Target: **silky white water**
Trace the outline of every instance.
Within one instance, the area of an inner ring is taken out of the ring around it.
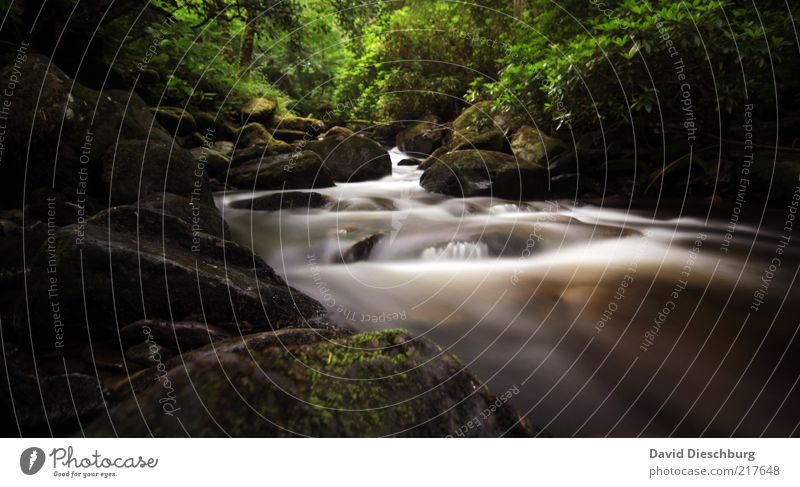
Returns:
[[[760,289],[782,233],[781,210],[775,211],[777,223],[739,222],[730,237],[726,237],[727,221],[682,215],[680,208],[666,218],[654,218],[652,213],[559,201],[512,202],[493,198],[450,198],[425,192],[419,185],[420,171],[413,166],[396,166],[405,155],[392,150],[393,174],[378,181],[343,184],[315,191],[331,197],[337,204],[327,209],[297,209],[268,212],[231,209],[227,205],[236,200],[262,196],[271,192],[238,192],[219,197],[235,239],[261,255],[293,287],[318,299],[336,322],[361,331],[400,327],[431,339],[456,356],[498,395],[517,388],[511,402],[535,425],[555,435],[786,435],[796,427],[798,360],[796,295],[790,285],[800,259],[791,244],[782,255],[762,304],[753,312],[754,293]],[[374,244],[361,261],[343,263],[343,255],[369,238]]]

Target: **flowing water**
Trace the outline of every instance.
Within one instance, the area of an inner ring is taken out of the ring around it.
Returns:
[[[488,197],[459,199],[425,193],[418,184],[421,173],[416,167],[396,165],[405,155],[392,150],[393,174],[378,181],[349,183],[315,191],[329,196],[336,203],[325,209],[305,208],[268,212],[231,209],[232,201],[265,195],[272,192],[232,192],[219,197],[236,240],[251,247],[294,287],[321,301],[334,321],[361,331],[401,327],[431,339],[456,356],[498,395],[510,390],[512,402],[535,425],[556,436],[641,435],[796,435],[800,399],[796,387],[800,371],[797,338],[800,306],[794,282],[800,256],[792,241],[780,240],[791,211],[777,209],[730,225],[735,214],[730,205],[713,218],[687,207],[658,212],[558,201],[511,202]]]

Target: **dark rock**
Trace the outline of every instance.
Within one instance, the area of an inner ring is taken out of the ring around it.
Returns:
[[[399,150],[403,152],[411,152],[422,155],[429,155],[443,143],[445,132],[437,116],[430,115],[414,123],[404,130],[396,135],[396,144]]]
[[[210,148],[204,146],[190,150],[191,154],[195,163],[195,167],[201,168],[205,168],[209,175],[213,177],[224,177],[227,173],[230,163],[230,158]]]
[[[114,429],[107,418],[100,418],[86,429],[89,436],[142,436],[151,432],[155,436],[202,436],[265,437],[301,435],[335,437],[396,436],[441,437],[459,434],[465,425],[498,400],[453,357],[425,339],[414,339],[406,332],[395,330],[350,336],[327,336],[315,330],[295,330],[288,334],[263,333],[229,340],[185,355],[181,362],[170,369],[164,381],[153,385],[110,411]],[[529,436],[532,432],[509,404],[503,404],[478,427],[467,430],[466,436]],[[175,399],[166,410],[158,400],[163,395],[165,382],[173,389]],[[291,335],[301,336],[306,340],[290,340]]]
[[[377,233],[360,239],[355,242],[344,252],[340,255],[339,263],[350,263],[367,260],[376,244],[385,237],[385,233]]]
[[[474,134],[486,131],[496,127],[492,112],[492,103],[487,101],[481,101],[465,109],[452,123],[452,128],[455,135],[467,136],[469,134]]]
[[[272,136],[265,126],[259,123],[251,122],[238,129],[235,138],[238,147],[247,147],[256,145],[265,146],[270,146],[273,142],[273,138]]]
[[[184,321],[172,322],[165,320],[140,320],[125,326],[120,331],[120,338],[125,346],[130,347],[148,341],[154,342],[170,349],[183,352],[204,346],[210,343],[235,336],[233,331],[198,321]]]
[[[258,198],[238,200],[230,204],[230,208],[258,211],[275,211],[283,209],[314,209],[330,207],[333,203],[333,200],[327,196],[314,192],[310,192],[288,191],[259,197]]]
[[[251,122],[257,122],[264,125],[268,125],[271,123],[277,108],[277,102],[274,100],[262,97],[255,98],[246,103],[240,110],[242,124],[248,124]]]
[[[387,150],[375,141],[361,136],[356,135],[341,141],[331,138],[309,142],[304,145],[305,149],[315,152],[321,157],[325,165],[331,172],[335,181],[340,182],[354,182],[378,179],[391,174],[391,159]]]
[[[327,139],[332,138],[340,142],[344,140],[354,136],[355,134],[351,129],[339,126],[335,126],[330,129],[321,136],[322,139]]]
[[[311,118],[292,116],[287,115],[280,118],[276,118],[271,126],[272,126],[277,130],[285,130],[298,131],[311,136],[315,136],[325,131],[325,124],[320,120]]]
[[[212,204],[212,197],[205,171],[196,164],[190,152],[173,144],[156,141],[134,140],[122,140],[116,146],[110,147],[103,160],[102,181],[105,185],[113,203],[118,204],[132,203],[153,193],[169,192],[188,198],[195,198],[207,204]]]
[[[125,351],[125,356],[126,360],[145,367],[155,365],[159,359],[167,359],[175,354],[171,350],[162,346],[157,343],[146,343],[142,342],[134,345]]]
[[[303,325],[307,322],[325,324],[324,308],[315,301],[290,288],[264,261],[247,249],[205,232],[219,231],[218,213],[203,213],[202,208],[186,205],[182,216],[159,210],[159,204],[116,207],[96,215],[85,226],[73,225],[60,229],[55,233],[52,247],[43,247],[32,261],[28,300],[29,323],[21,312],[17,327],[27,330],[30,325],[37,343],[44,350],[59,348],[55,342],[78,343],[85,341],[88,331],[93,339],[116,336],[118,328],[142,319],[184,320],[202,311],[208,323],[246,320],[261,329]],[[53,276],[58,278],[61,330],[54,329],[50,290]]]
[[[291,143],[307,138],[310,140],[314,137],[308,135],[306,132],[294,130],[277,129],[272,132],[273,138],[287,143]]]
[[[47,223],[27,218],[23,222],[23,213],[19,210],[0,211],[0,320],[2,320],[3,331],[11,331],[6,328],[13,320],[14,308],[18,298],[25,287],[25,279],[29,272],[30,260],[47,238]],[[27,255],[27,262],[23,259],[23,255]]]
[[[491,196],[514,200],[532,198],[540,196],[547,190],[548,176],[546,169],[538,165],[519,161],[514,157],[504,153],[474,150],[466,150],[447,153],[441,159],[430,166],[421,176],[420,185],[428,191],[456,197]]]
[[[142,100],[133,94],[108,90],[101,93],[76,83],[45,57],[37,54],[30,54],[22,67],[22,76],[15,92],[10,115],[15,121],[7,127],[4,144],[6,148],[0,168],[0,203],[13,207],[22,207],[23,176],[28,192],[43,187],[50,188],[54,179],[62,189],[73,191],[84,183],[88,194],[103,196],[102,188],[97,187],[102,169],[101,159],[104,153],[120,139],[148,139],[152,141],[171,141],[172,137],[154,120],[152,114]],[[2,70],[2,79],[9,79],[13,68],[9,66]]]
[[[227,141],[234,140],[236,132],[236,128],[223,117],[223,115],[206,112],[201,112],[194,115],[197,131],[213,140],[220,140]]]
[[[330,170],[324,165],[321,158],[312,151],[304,151],[265,157],[249,161],[236,168],[229,171],[229,182],[237,188],[246,189],[304,189],[329,187],[334,185]]]
[[[411,158],[406,158],[398,162],[398,166],[414,166],[419,165],[421,161],[419,159]]]
[[[191,134],[196,131],[197,127],[194,117],[182,107],[159,107],[152,109],[156,120],[170,133],[175,136],[186,136]]]

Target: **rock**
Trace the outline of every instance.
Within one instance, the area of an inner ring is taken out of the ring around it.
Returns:
[[[13,321],[14,309],[17,299],[25,288],[25,280],[29,272],[31,256],[35,254],[47,237],[47,223],[27,218],[23,221],[23,213],[19,210],[0,211],[0,320],[4,330]],[[27,260],[23,259],[23,255],[27,256]]]
[[[463,136],[482,132],[496,127],[492,114],[492,103],[488,101],[483,101],[475,104],[464,110],[452,123],[452,128],[455,135],[461,134]]]
[[[236,168],[229,171],[229,182],[234,186],[241,189],[300,189],[321,188],[334,186],[332,175],[329,169],[324,165],[322,160],[316,153],[309,151],[302,151],[272,156],[267,156],[249,161]]]
[[[354,182],[378,179],[391,174],[391,159],[387,150],[374,141],[365,137],[356,135],[341,141],[331,138],[309,142],[304,145],[305,149],[315,152],[321,157],[325,165],[331,172],[335,181],[340,182]]]
[[[215,177],[224,177],[227,173],[230,163],[230,158],[210,148],[204,146],[193,149],[190,151],[196,166],[199,167],[204,167],[210,176]]]
[[[309,136],[306,132],[294,130],[289,130],[279,129],[273,131],[272,134],[273,138],[285,142],[290,143],[298,141],[304,138],[308,138],[308,140],[312,140],[313,136]]]
[[[212,140],[230,141],[235,139],[236,132],[236,128],[225,119],[221,114],[217,114],[206,112],[201,112],[194,115],[197,131]]]
[[[468,132],[463,135],[454,131],[450,146],[452,151],[476,149],[500,152],[506,152],[507,147],[505,134],[497,128],[493,128],[477,133]]]
[[[106,400],[107,392],[100,385],[96,377],[77,373],[43,376],[28,375],[7,364],[0,369],[8,367],[8,375],[3,374],[7,379],[5,394],[0,395],[0,410],[5,410],[5,418],[11,418],[9,422],[17,424],[8,436],[44,437],[67,435],[79,430],[106,409]]]
[[[354,136],[355,134],[352,130],[344,127],[336,126],[330,129],[321,136],[322,139],[327,139],[332,138],[340,142],[344,140]]]
[[[173,196],[160,202],[154,201],[143,205],[114,207],[93,217],[83,226],[73,225],[57,230],[50,245],[44,246],[32,261],[28,296],[30,324],[25,319],[25,313],[18,313],[17,328],[27,330],[30,325],[37,346],[43,351],[60,349],[58,344],[82,343],[89,332],[93,340],[117,336],[118,329],[142,319],[188,320],[202,312],[207,322],[249,321],[255,328],[264,329],[327,323],[323,308],[319,303],[292,289],[261,259],[253,255],[250,250],[211,234],[221,232],[221,217],[212,207],[194,206],[187,201]],[[54,327],[51,303],[53,296],[49,291],[56,276],[61,327]]]
[[[360,239],[355,242],[345,251],[339,255],[339,263],[352,263],[367,260],[376,244],[385,237],[385,233],[378,233]]]
[[[419,164],[418,169],[424,170],[428,168],[436,162],[440,160],[443,155],[449,152],[448,148],[444,146],[438,148],[429,156]]]
[[[442,145],[445,133],[437,116],[430,115],[413,124],[401,132],[396,135],[396,144],[399,150],[403,152],[413,153],[427,156],[440,146]]]
[[[203,167],[196,164],[190,152],[173,144],[157,141],[133,140],[122,140],[115,146],[109,148],[103,159],[102,181],[114,204],[132,203],[152,193],[170,192],[188,198],[195,198],[207,204],[212,204],[212,197],[206,173]]]
[[[142,342],[134,345],[125,351],[125,356],[126,360],[145,367],[154,365],[158,363],[159,359],[167,359],[175,354],[171,350],[162,346],[157,343],[146,343]]]
[[[67,189],[59,189],[53,190],[49,188],[43,187],[31,191],[27,214],[34,219],[45,221],[52,219],[58,227],[76,223],[81,217],[86,218],[107,207],[107,202],[88,195],[79,195]]]
[[[256,145],[267,146],[272,143],[273,137],[263,124],[252,122],[240,127],[235,135],[235,139],[237,142],[237,146],[243,147],[247,147]]]
[[[311,118],[292,116],[288,115],[280,118],[276,118],[272,126],[277,130],[289,130],[302,132],[311,136],[315,136],[321,133],[325,130],[325,124],[320,120]]]
[[[229,155],[233,152],[234,148],[233,142],[227,141],[217,141],[213,143],[211,148],[216,151],[225,156]]]
[[[396,330],[330,338],[315,330],[296,330],[291,333],[263,333],[228,340],[188,354],[170,369],[164,379],[111,410],[110,419],[100,418],[86,429],[87,436],[143,436],[151,432],[155,437],[190,436],[274,437],[279,436],[368,437],[392,435],[422,437],[442,437],[461,434],[486,437],[531,435],[531,430],[506,401],[495,397],[453,357],[425,339],[413,339],[407,332]],[[464,426],[498,401],[500,406],[477,427],[468,429]],[[175,398],[166,409],[158,399],[164,395],[163,384],[169,384]],[[292,340],[292,336],[302,336],[304,340]]]
[[[565,146],[561,141],[547,135],[535,128],[528,126],[523,126],[512,135],[511,144],[511,148],[514,154],[520,161],[547,166],[550,160],[564,150]]]
[[[427,191],[458,197],[490,196],[514,200],[539,197],[548,189],[548,171],[539,165],[523,162],[508,154],[496,152],[475,150],[464,150],[445,154],[439,161],[432,164],[421,176],[420,184]]]
[[[259,197],[251,199],[236,200],[228,206],[231,208],[258,211],[275,211],[283,209],[310,209],[325,208],[334,204],[332,199],[319,193],[313,192],[288,191]]]
[[[421,161],[419,159],[411,158],[405,158],[398,162],[397,166],[414,166],[419,165]]]
[[[23,197],[23,178],[26,178],[25,188],[29,191],[44,187],[51,188],[54,177],[61,188],[74,192],[81,184],[89,195],[105,196],[99,182],[102,170],[101,157],[117,140],[132,139],[172,142],[172,137],[154,119],[149,109],[139,97],[130,93],[108,90],[101,93],[74,82],[47,58],[38,54],[29,54],[20,71],[21,77],[17,85],[9,115],[15,121],[6,128],[2,163],[0,167],[0,204],[21,208]],[[2,79],[10,79],[14,67],[8,66],[1,70]]]
[[[397,134],[406,128],[407,124],[403,122],[377,122],[372,126],[371,135],[376,141],[386,145],[395,144]]]
[[[173,323],[166,320],[140,320],[125,326],[120,331],[120,338],[125,346],[132,347],[147,341],[155,342],[169,349],[182,352],[202,347],[211,343],[238,335],[212,324],[207,324],[200,321],[180,321]]]
[[[255,122],[265,125],[269,125],[272,121],[277,107],[277,102],[274,100],[262,97],[258,97],[250,100],[240,109],[241,118],[241,122],[243,125]]]
[[[180,107],[159,107],[152,109],[156,120],[171,134],[175,136],[186,136],[191,134],[197,130],[197,126],[194,118],[191,114]]]

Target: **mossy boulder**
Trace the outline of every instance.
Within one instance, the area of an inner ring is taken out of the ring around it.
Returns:
[[[272,121],[277,108],[277,102],[272,99],[264,97],[258,97],[250,100],[241,107],[240,111],[242,124],[247,124],[251,122],[257,122],[268,126]]]
[[[323,139],[327,139],[332,138],[339,141],[342,141],[355,135],[354,131],[348,128],[339,126],[335,126],[330,129],[324,133],[321,137]]]
[[[269,130],[265,126],[260,123],[255,122],[251,122],[239,128],[235,134],[235,138],[238,147],[247,147],[257,145],[268,145],[272,143],[273,138]]]
[[[210,139],[214,140],[229,141],[234,140],[237,129],[221,114],[217,114],[208,112],[199,112],[194,115],[197,131],[204,135],[208,134]]]
[[[451,151],[445,146],[443,146],[438,148],[431,154],[426,158],[419,164],[418,169],[424,170],[428,168],[436,162],[440,160],[442,156]]]
[[[312,118],[287,115],[276,119],[275,119],[272,126],[275,130],[286,130],[302,132],[311,136],[315,136],[325,131],[325,125],[323,121]]]
[[[396,145],[400,151],[425,156],[430,154],[442,144],[445,136],[445,131],[441,125],[440,120],[434,115],[429,115],[414,123],[396,135]]]
[[[454,134],[460,134],[464,135],[478,133],[491,129],[496,127],[492,113],[492,104],[488,101],[481,101],[467,108],[453,121],[452,126]]]
[[[113,204],[122,204],[131,203],[150,194],[168,192],[188,198],[194,196],[207,204],[212,204],[212,197],[205,169],[196,163],[190,152],[172,143],[141,140],[123,140],[109,149],[103,158],[102,180],[106,193],[110,195]]]
[[[391,159],[387,150],[375,141],[361,136],[355,135],[342,140],[332,137],[305,143],[303,148],[314,152],[321,157],[325,165],[331,172],[335,181],[340,182],[352,182],[378,179],[391,174]]]
[[[5,149],[0,166],[0,204],[22,207],[23,187],[30,191],[43,187],[50,188],[54,179],[59,186],[74,193],[79,184],[85,183],[87,194],[102,195],[100,184],[101,160],[106,151],[119,140],[130,139],[171,141],[172,137],[154,118],[148,107],[138,96],[113,90],[98,92],[75,82],[47,58],[38,54],[30,54],[15,77],[19,79],[14,95],[9,115],[15,123],[8,123],[4,136]],[[11,79],[13,67],[8,66],[0,70],[1,79]]]
[[[20,312],[17,327],[33,332],[37,349],[58,352],[58,345],[115,338],[122,327],[142,319],[189,320],[196,318],[213,323],[247,321],[258,329],[272,329],[307,324],[325,325],[324,308],[315,301],[289,287],[265,262],[249,250],[223,238],[226,228],[217,209],[185,198],[172,196],[138,205],[114,207],[96,215],[84,224],[64,227],[55,232],[51,246],[42,248],[32,261],[28,295],[29,323]],[[60,304],[61,336],[55,333],[49,291],[54,275],[58,280],[58,299]]]
[[[308,141],[314,138],[313,135],[310,135],[303,131],[293,130],[277,129],[272,131],[273,138],[284,142],[291,143],[307,138]]]
[[[334,181],[331,173],[317,154],[311,151],[300,151],[284,154],[266,156],[246,162],[230,171],[228,176],[230,184],[241,189],[297,189],[320,188],[334,186]]]
[[[450,145],[452,151],[476,149],[500,152],[505,152],[508,146],[505,134],[497,128],[492,128],[478,133],[468,132],[463,135],[457,132],[453,133]]]
[[[158,399],[165,393],[161,383],[153,384],[133,398],[111,409],[110,418],[100,418],[86,430],[89,436],[142,436],[151,433],[158,437],[186,436],[197,437],[266,437],[289,436],[344,437],[408,436],[417,437],[444,437],[458,435],[479,437],[528,436],[533,432],[505,400],[494,396],[452,356],[427,340],[410,336],[408,332],[397,330],[351,335],[313,330],[285,330],[277,333],[266,332],[228,340],[188,353],[168,371],[166,378],[174,391],[175,402],[165,410]],[[485,417],[477,426],[475,421],[483,412]]]
[[[513,135],[511,141],[511,148],[515,156],[520,160],[524,162],[537,164],[547,166],[552,158],[564,151],[566,146],[559,140],[549,136],[536,128],[529,126],[522,126]]]
[[[152,109],[156,120],[170,133],[175,136],[186,136],[191,134],[197,130],[197,125],[194,116],[180,107],[160,107]]]
[[[425,170],[420,179],[421,186],[427,191],[457,197],[490,196],[514,200],[533,198],[543,195],[548,186],[548,174],[545,168],[536,164],[520,161],[511,155],[497,152],[477,150],[465,150],[447,153]]]

